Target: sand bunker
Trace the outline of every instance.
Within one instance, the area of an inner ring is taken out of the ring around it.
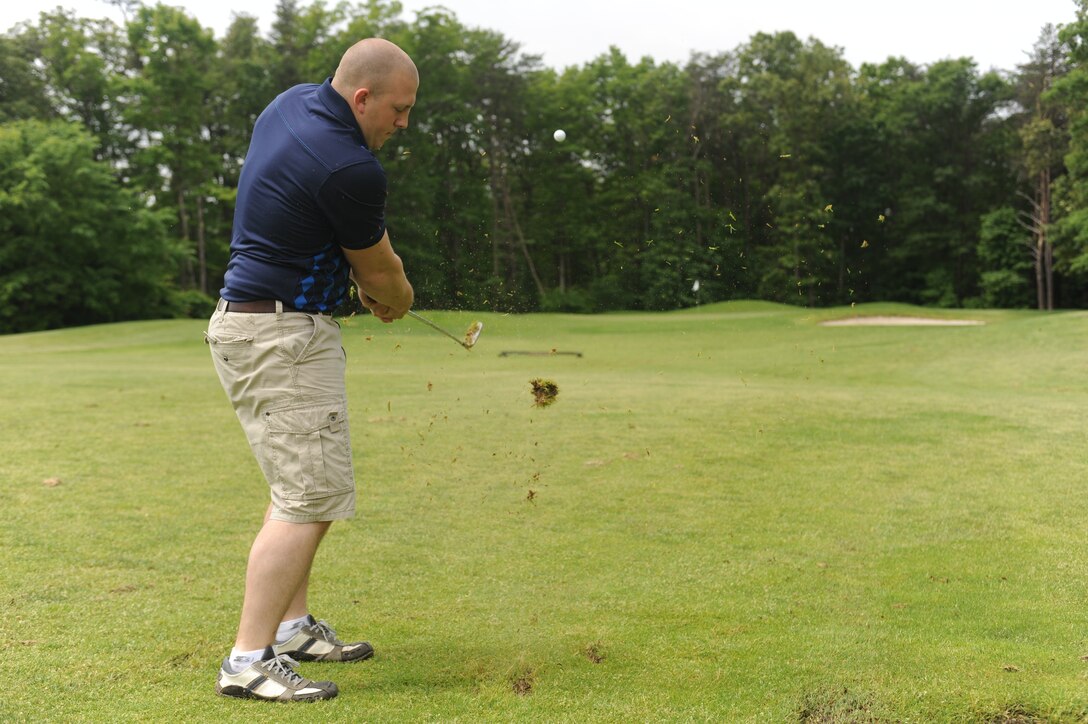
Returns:
[[[821,326],[973,326],[984,325],[985,322],[977,320],[967,320],[947,319],[901,316],[860,316],[821,322]]]

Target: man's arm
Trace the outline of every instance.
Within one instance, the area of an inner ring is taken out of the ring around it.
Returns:
[[[386,231],[379,244],[360,250],[341,248],[352,270],[352,276],[359,288],[361,302],[385,323],[404,317],[414,301],[414,292],[405,274],[402,261],[394,251]]]

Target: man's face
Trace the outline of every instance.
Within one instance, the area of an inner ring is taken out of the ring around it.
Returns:
[[[395,74],[376,94],[366,95],[362,113],[358,115],[360,128],[370,150],[379,150],[397,130],[407,128],[409,114],[415,103],[418,82],[412,73],[405,72]]]

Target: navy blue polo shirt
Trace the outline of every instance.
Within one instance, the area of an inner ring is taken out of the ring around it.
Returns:
[[[228,301],[280,300],[290,307],[309,312],[329,312],[345,299],[349,285],[349,266],[340,248],[363,249],[378,243],[385,233],[386,172],[368,148],[347,102],[331,87],[331,81],[296,86],[279,95],[258,117],[239,182],[229,259],[221,296]]]

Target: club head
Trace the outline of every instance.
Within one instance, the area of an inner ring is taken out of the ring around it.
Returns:
[[[471,349],[476,343],[483,329],[483,323],[480,321],[476,321],[469,327],[464,336],[463,346],[467,349]]]

